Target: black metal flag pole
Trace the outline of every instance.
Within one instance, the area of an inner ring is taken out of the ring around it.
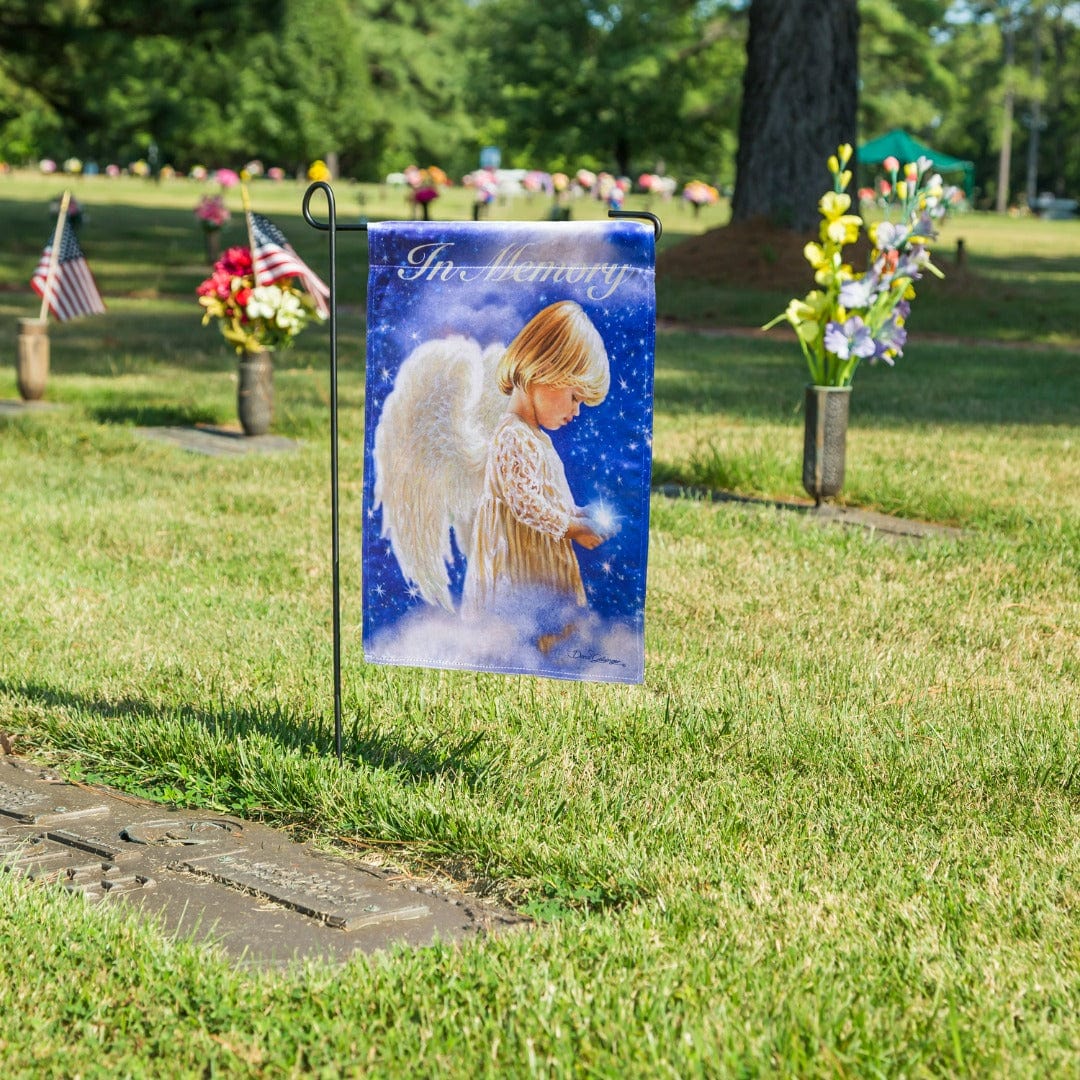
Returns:
[[[339,230],[366,231],[366,224],[338,224],[336,217],[336,203],[332,188],[322,180],[311,184],[305,193],[303,201],[303,215],[308,224],[318,230],[328,232],[329,258],[330,399],[332,556],[332,583],[333,683],[335,751],[340,762],[343,755],[341,688],[340,555],[339,518],[338,429],[337,299],[336,276],[336,235]],[[328,222],[318,222],[310,212],[310,200],[317,190],[323,190],[327,199]]]
[[[663,227],[660,218],[656,215],[648,211],[609,209],[608,214],[608,218],[633,218],[647,220],[652,223],[655,235],[655,241],[658,241],[662,235]]]
[[[304,219],[311,227],[328,233],[329,255],[330,407],[331,457],[332,581],[333,686],[335,751],[340,762],[343,755],[341,681],[340,554],[340,532],[338,444],[338,398],[336,236],[338,231],[367,231],[367,222],[338,224],[336,213],[336,200],[331,186],[323,181],[316,181],[309,186],[304,195],[302,209]],[[608,216],[644,219],[652,223],[657,241],[662,233],[662,225],[659,218],[649,211],[613,210],[608,211]],[[328,220],[324,222],[316,220],[310,210],[311,199],[317,190],[323,191],[327,201]]]

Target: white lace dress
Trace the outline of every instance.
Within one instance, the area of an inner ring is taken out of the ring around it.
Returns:
[[[496,427],[487,460],[483,493],[477,510],[464,585],[462,613],[476,613],[508,601],[525,591],[543,590],[565,596],[584,606],[586,598],[577,559],[567,532],[576,509],[562,463],[547,433],[532,427],[514,413],[507,413]]]

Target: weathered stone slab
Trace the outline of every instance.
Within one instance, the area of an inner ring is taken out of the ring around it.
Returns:
[[[198,424],[193,426],[137,427],[135,432],[144,439],[167,443],[188,451],[213,456],[237,456],[297,451],[301,443],[283,437],[270,434],[258,436],[246,436],[240,428]]]
[[[332,961],[401,944],[416,945],[462,941],[528,924],[526,918],[342,857],[330,856],[267,827],[233,818],[167,810],[159,804],[64,781],[53,771],[34,768],[15,756],[0,757],[0,869],[60,887],[93,903],[121,902],[158,923],[165,932],[211,942],[246,964],[281,965],[315,956]]]
[[[811,520],[823,524],[835,524],[860,528],[887,539],[902,540],[919,540],[931,538],[954,540],[963,536],[962,530],[954,527],[892,516],[874,511],[825,503],[818,505],[808,501],[781,500],[742,495],[713,489],[685,488],[671,483],[655,488],[658,493],[671,498],[688,498],[707,501],[740,503],[806,514]]]
[[[0,399],[0,415],[8,415],[13,416],[41,414],[63,408],[62,404],[38,400],[34,401],[28,401],[20,399]]]
[[[958,539],[963,535],[960,529],[940,524],[896,517],[878,512],[852,507],[823,504],[810,509],[811,516],[822,522],[861,528],[891,538],[918,540],[931,538],[948,539]]]
[[[35,791],[21,789],[14,785],[0,781],[0,816],[5,816],[27,824],[48,824],[71,820],[103,812],[105,807],[89,805],[69,805],[70,800],[47,789]]]
[[[430,914],[430,906],[416,902],[415,895],[391,897],[376,885],[376,879],[364,881],[344,868],[336,866],[328,860],[300,854],[294,855],[287,866],[278,860],[251,859],[242,852],[212,854],[182,861],[177,868],[253,893],[324,922],[329,926],[351,931],[383,923],[424,918]]]

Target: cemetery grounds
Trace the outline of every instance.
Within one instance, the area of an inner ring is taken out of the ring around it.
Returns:
[[[363,665],[359,638],[365,252],[361,233],[339,240],[344,756],[337,762],[332,735],[328,332],[313,329],[275,363],[276,433],[301,444],[295,453],[214,459],[139,438],[138,428],[235,421],[235,358],[213,328],[202,328],[193,289],[207,269],[193,214],[197,185],[100,179],[75,185],[87,215],[80,236],[110,313],[51,328],[50,410],[0,417],[0,728],[10,749],[71,777],[179,806],[247,817],[528,913],[533,928],[464,946],[403,950],[285,973],[243,970],[204,948],[7,873],[0,875],[0,1056],[6,1076],[514,1076],[1065,1076],[1080,1072],[1080,313],[1080,224],[966,214],[945,223],[940,254],[946,280],[923,283],[896,369],[866,368],[856,375],[843,503],[960,531],[913,542],[819,522],[800,508],[802,357],[789,333],[755,331],[810,282],[784,278],[788,253],[752,240],[702,247],[699,278],[664,274],[665,255],[723,222],[723,209],[651,205],[662,217],[646,682],[638,688]],[[18,175],[0,179],[0,312],[9,330],[0,399],[14,399],[16,319],[39,311],[26,283],[53,225],[46,205],[62,182]],[[304,185],[258,183],[251,194],[315,269],[325,266],[325,240],[298,216]],[[337,191],[341,218],[404,216],[400,192],[343,183]],[[467,193],[447,191],[432,216],[469,217]],[[494,207],[493,215],[544,216],[543,202]],[[245,243],[235,196],[227,242]]]

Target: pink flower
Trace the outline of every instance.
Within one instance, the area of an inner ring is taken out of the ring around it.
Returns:
[[[894,156],[889,156],[884,160],[883,165],[886,171],[894,175],[899,169],[899,160]]]
[[[224,188],[231,188],[239,185],[239,176],[233,169],[221,168],[216,171],[215,176],[216,181]]]
[[[222,301],[227,300],[231,294],[232,275],[224,270],[216,268],[210,277],[204,280],[196,289],[196,294],[200,296],[209,295],[215,296]]]
[[[203,224],[204,228],[211,230],[221,228],[230,218],[231,214],[224,204],[223,196],[218,195],[207,195],[202,198],[194,211],[196,218]]]
[[[252,260],[250,248],[236,246],[228,248],[216,264],[215,269],[221,268],[233,276],[244,276],[252,272]]]

